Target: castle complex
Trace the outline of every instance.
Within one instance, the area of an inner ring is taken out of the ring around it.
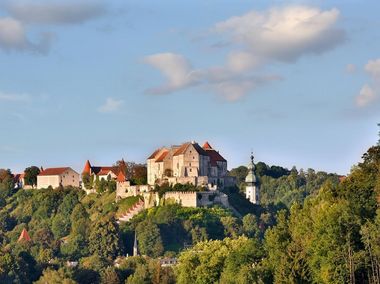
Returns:
[[[220,155],[218,151],[214,150],[207,141],[202,147],[197,143],[193,141],[176,146],[172,146],[168,148],[164,147],[156,150],[147,160],[148,185],[160,184],[166,182],[173,184],[179,183],[183,184],[188,183],[198,186],[204,186],[214,190],[218,188],[234,185],[234,178],[227,176],[227,161]]]

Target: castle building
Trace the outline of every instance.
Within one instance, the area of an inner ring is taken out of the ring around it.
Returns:
[[[80,178],[78,173],[69,167],[62,167],[58,168],[48,168],[41,171],[37,177],[37,189],[46,188],[50,186],[54,188],[69,186],[79,187],[80,182]]]
[[[117,166],[92,166],[89,160],[87,160],[83,169],[82,174],[82,178],[83,180],[83,176],[88,175],[88,176],[93,178],[94,182],[96,179],[103,180],[101,179],[108,180],[115,180],[118,184],[122,184],[122,185],[126,184],[127,180],[125,174],[126,164],[123,159],[122,159],[119,165]],[[83,182],[83,188],[86,190],[91,190],[91,188],[86,188],[86,186]]]
[[[227,161],[220,155],[218,151],[214,150],[207,141],[202,147],[197,143],[193,141],[187,142],[177,146],[165,147],[158,149],[147,158],[148,185],[152,185],[167,182],[170,184],[183,183],[181,184],[190,183],[198,186],[207,186],[211,189],[223,188],[224,186],[233,185],[234,178],[227,176]]]
[[[246,185],[246,197],[251,203],[255,204],[259,204],[259,186],[255,172],[254,157],[252,153],[251,156],[251,161],[249,165],[248,166],[248,173],[245,179]]]

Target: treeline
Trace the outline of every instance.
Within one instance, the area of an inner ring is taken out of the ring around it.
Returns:
[[[310,168],[306,171],[302,170],[302,169],[298,171],[295,166],[291,170],[278,166],[270,166],[262,162],[258,162],[256,166],[255,172],[258,178],[258,182],[260,186],[260,203],[265,206],[271,205],[280,206],[284,206],[288,208],[295,202],[302,203],[307,196],[311,195],[315,195],[322,185],[327,181],[337,184],[339,183],[339,175],[328,173],[321,171],[317,172]],[[248,171],[247,167],[241,165],[240,167],[233,169],[229,173],[229,175],[236,177],[239,190],[243,193],[245,192],[245,183],[244,181]]]
[[[177,283],[380,283],[380,145],[372,147],[363,156],[363,161],[353,168],[349,176],[339,184],[327,179],[321,188],[313,195],[306,198],[303,203],[295,202],[290,208],[278,212],[276,218],[276,225],[266,231],[263,238],[230,237],[220,241],[209,241],[200,243],[191,249],[181,253],[176,271]]]

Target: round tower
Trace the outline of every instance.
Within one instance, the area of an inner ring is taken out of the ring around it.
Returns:
[[[254,157],[252,152],[251,154],[251,161],[249,165],[248,166],[248,173],[245,179],[246,185],[246,197],[251,203],[255,204],[259,204],[259,187],[255,173]]]

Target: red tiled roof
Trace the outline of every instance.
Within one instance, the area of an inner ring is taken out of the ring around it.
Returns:
[[[119,172],[119,168],[117,167],[112,167],[106,166],[108,167],[100,166],[92,166],[91,169],[92,173],[96,174],[94,175],[100,175],[98,174],[105,175],[109,173],[109,171],[112,171],[116,176]]]
[[[126,181],[126,178],[123,172],[121,171],[120,171],[117,177],[117,181],[119,182],[123,182]]]
[[[161,149],[157,149],[147,158],[150,159],[154,159],[158,153],[159,153]]]
[[[90,174],[91,172],[91,165],[88,159],[86,162],[82,173],[85,173]]]
[[[193,145],[193,146],[198,153],[198,154],[206,156],[207,154],[203,148],[197,143],[192,143],[189,142],[182,144],[178,149],[173,155],[174,156],[176,156],[184,154],[188,147],[188,146]]]
[[[165,149],[161,155],[154,161],[156,162],[162,162],[169,152],[169,151]]]
[[[70,169],[70,167],[61,167],[57,168],[48,168],[40,172],[39,176],[44,176],[59,175],[63,174],[67,169]]]
[[[27,241],[31,241],[31,239],[26,229],[24,228],[21,233],[19,237],[18,242],[23,241],[21,240]]]
[[[119,168],[117,167],[97,167],[97,171],[96,172],[94,171],[96,175],[107,175],[110,171],[114,173],[116,175],[118,175],[119,171]]]
[[[189,142],[183,144],[174,152],[173,156],[175,156],[180,155],[185,153],[183,152],[185,152],[187,148],[190,144]]]
[[[202,147],[204,150],[211,150],[212,148],[208,141],[206,141]]]
[[[212,166],[216,166],[218,161],[225,162],[227,161],[219,154],[220,153],[216,151],[212,149],[213,150],[208,150],[206,151],[208,156],[210,157],[210,163]]]

